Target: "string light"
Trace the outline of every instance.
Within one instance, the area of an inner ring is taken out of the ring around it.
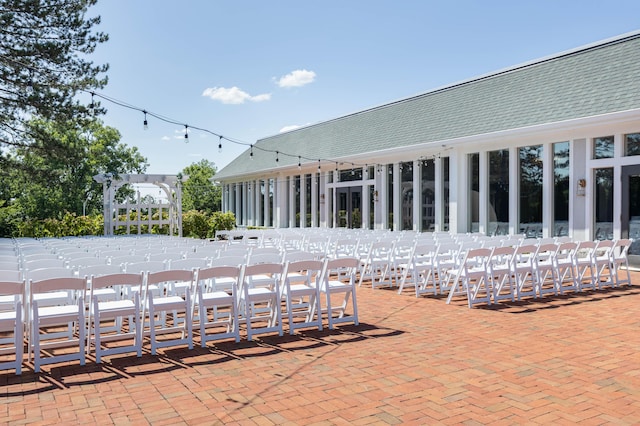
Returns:
[[[185,136],[184,134],[185,143],[188,143],[189,140],[187,139],[189,138],[188,133],[188,125],[185,124],[184,126],[185,128]]]
[[[250,158],[253,158],[253,152],[254,144],[252,144],[229,138],[207,129],[199,127],[187,125],[171,118],[163,116],[102,94],[82,89],[80,90],[91,95],[91,102],[89,106],[92,114],[96,113],[96,106],[95,97],[103,99],[109,102],[122,107],[141,112],[144,114],[144,118],[143,125],[146,131],[148,128],[148,116],[152,117],[167,123],[178,125],[183,125],[185,128],[185,141],[188,142],[188,130],[198,130],[219,137],[218,148],[220,153],[222,149],[222,138],[234,144],[248,146],[250,149]],[[281,152],[259,146],[254,147],[265,152],[276,152],[276,162],[279,162],[279,153]],[[321,161],[334,161],[330,159],[317,159],[318,163],[318,171],[321,171]],[[300,167],[302,159],[313,161],[315,159],[298,155]],[[379,173],[382,169],[383,165],[377,164],[376,166]],[[337,173],[339,170],[339,162],[335,161]],[[283,152],[282,154],[287,156],[294,157],[294,155],[288,154]],[[351,163],[353,169],[359,164]],[[444,151],[451,149],[449,146]]]
[[[298,156],[298,170],[301,170],[301,156]]]
[[[95,115],[95,107],[94,96],[94,92],[91,92],[91,102],[89,107],[90,109],[91,115]]]

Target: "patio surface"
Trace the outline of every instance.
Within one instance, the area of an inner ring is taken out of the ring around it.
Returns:
[[[402,295],[388,289],[359,288],[360,326],[344,325],[333,331],[305,331],[293,336],[266,335],[253,342],[225,342],[203,349],[169,348],[152,357],[147,350],[139,360],[133,355],[111,357],[100,367],[90,358],[84,368],[74,363],[45,366],[41,375],[26,366],[20,378],[11,371],[0,372],[1,397],[0,420],[12,424],[213,424],[453,424],[639,424],[640,416],[640,273],[633,273],[633,286],[516,303],[501,303],[497,308],[468,308],[462,298],[447,306],[442,298],[425,297],[416,299],[410,291]]]

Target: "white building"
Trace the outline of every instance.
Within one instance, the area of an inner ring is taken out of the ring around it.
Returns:
[[[487,234],[524,233],[531,236],[570,235],[579,240],[628,237],[640,238],[640,32],[634,32],[359,112],[259,140],[215,176],[223,186],[223,210],[235,212],[239,226],[293,227],[357,227],[381,229],[446,230],[453,232],[479,231]]]

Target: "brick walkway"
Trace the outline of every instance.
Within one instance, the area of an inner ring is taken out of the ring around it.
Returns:
[[[101,367],[89,360],[85,368],[75,364],[47,366],[39,376],[27,367],[20,378],[9,372],[0,372],[1,397],[0,420],[13,424],[105,423],[126,424],[400,424],[509,424],[520,423],[547,424],[640,424],[640,273],[634,273],[632,287],[550,298],[540,301],[500,305],[500,309],[467,308],[464,299],[447,306],[443,299],[419,298],[382,289],[360,288],[358,294],[361,317],[361,326],[342,326],[337,331],[304,332],[292,337],[266,336],[255,342],[225,342],[205,350],[167,349],[155,358],[146,352],[140,360],[132,356],[114,357]]]

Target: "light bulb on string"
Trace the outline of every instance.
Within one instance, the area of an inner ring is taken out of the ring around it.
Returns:
[[[321,172],[321,161],[322,160],[318,159],[318,172]]]
[[[95,107],[94,96],[94,92],[91,92],[91,102],[89,106],[90,111],[91,115],[95,115]]]
[[[188,134],[188,125],[185,125],[185,136],[184,134],[185,143],[188,143],[189,142],[188,137],[189,139]]]
[[[220,134],[219,139],[218,152],[221,153],[222,151],[222,140],[223,136],[221,135]]]
[[[297,156],[299,157],[298,166],[298,170],[301,170],[301,156]]]
[[[276,160],[275,160],[278,164],[279,160],[279,151],[276,151]]]
[[[143,124],[143,128],[144,130],[148,130],[148,127],[147,114],[146,110],[143,110],[144,118]]]
[[[250,159],[253,160],[253,144],[251,144],[250,147]]]

